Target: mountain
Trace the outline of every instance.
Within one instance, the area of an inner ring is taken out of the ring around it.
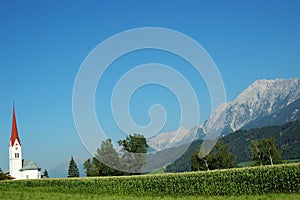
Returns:
[[[233,101],[220,105],[212,115],[203,125],[198,131],[198,137],[203,140],[206,135],[218,133],[225,135],[238,130],[248,129],[258,127],[282,124],[299,119],[300,119],[300,79],[298,78],[286,80],[285,79],[269,80],[260,80],[256,81],[246,89]]]
[[[160,133],[148,139],[147,144],[153,149],[157,151],[161,151],[161,150],[174,147],[179,146],[184,143],[184,142],[186,139],[189,144],[192,140],[187,139],[190,137],[190,131],[187,129],[183,127],[182,127],[177,130],[178,131]]]
[[[193,131],[190,131],[182,127],[176,131],[164,133],[160,133],[148,139],[148,144],[153,152],[153,150],[160,151],[169,148],[177,147],[181,145],[191,143],[194,139],[198,139],[202,140],[212,138],[216,138],[221,135],[225,135],[238,130],[244,130],[266,126],[279,125],[300,119],[300,78],[285,80],[286,79],[269,80],[257,80],[241,93],[236,99],[231,102],[224,103],[220,105],[206,122],[198,128],[196,138]]]
[[[277,148],[279,149],[284,160],[295,159],[300,159],[300,121],[298,120],[292,122],[288,122],[287,124],[274,126],[268,126],[259,128],[255,128],[247,130],[239,130],[229,134],[225,136],[220,139],[223,143],[229,145],[229,151],[236,156],[236,163],[238,163],[252,160],[251,156],[251,152],[249,148],[250,144],[252,140],[259,140],[265,138],[273,137],[275,140]],[[166,167],[166,172],[178,172],[191,171],[191,157],[194,153],[198,151],[202,143],[201,139],[192,143],[184,154],[180,157],[174,162]],[[171,150],[174,151],[174,149]],[[167,154],[167,152],[164,153]]]

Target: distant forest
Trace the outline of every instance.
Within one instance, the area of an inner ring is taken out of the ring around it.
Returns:
[[[225,144],[229,144],[229,151],[236,156],[236,164],[252,160],[251,156],[251,152],[249,147],[252,140],[260,140],[260,139],[273,137],[276,143],[277,149],[279,149],[281,153],[282,159],[286,160],[293,159],[300,159],[300,122],[298,119],[297,121],[286,123],[288,124],[273,126],[268,126],[260,128],[255,128],[247,130],[240,130],[232,133],[220,139]],[[203,141],[198,140],[193,142],[185,153],[179,158],[174,162],[166,167],[166,172],[178,172],[191,171],[191,155],[198,151]]]

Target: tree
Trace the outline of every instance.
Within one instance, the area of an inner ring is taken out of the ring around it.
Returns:
[[[122,148],[120,155],[114,148],[111,139],[108,139],[102,142],[100,148],[98,148],[96,153],[94,157],[85,161],[83,165],[85,169],[87,176],[118,176],[126,174],[122,171],[133,172],[135,174],[139,174],[145,162],[145,157],[144,153],[146,153],[148,146],[146,142],[146,138],[143,135],[136,134],[130,135],[123,140],[118,141],[118,143]]]
[[[146,159],[145,155],[147,152],[148,145],[146,139],[143,135],[139,134],[128,135],[124,140],[119,140],[118,143],[122,148],[123,156],[122,154],[121,163],[121,167],[126,171],[134,172],[130,174],[140,174],[145,164],[145,159]]]
[[[45,178],[49,178],[48,172],[46,168],[43,173],[43,176],[41,177]]]
[[[216,162],[217,166],[215,166],[219,169],[223,169],[232,168],[235,166],[235,155],[229,152],[229,145],[223,145],[223,143],[222,142],[218,142],[215,147],[216,149],[216,153],[215,158],[216,156]]]
[[[95,173],[93,173],[93,164],[91,160],[92,159],[88,159],[84,162],[83,166],[85,170],[85,172],[88,177],[93,176],[97,176],[97,174]]]
[[[71,177],[79,177],[79,171],[76,163],[73,158],[73,157],[72,155],[69,165],[68,174],[68,178]]]
[[[214,169],[212,166],[213,161],[213,157],[212,154],[208,154],[207,156],[203,158],[199,158],[198,153],[199,152],[196,152],[192,155],[191,160],[191,170],[194,171],[203,171],[207,170]]]
[[[222,142],[218,141],[215,146],[213,150],[208,155],[203,158],[199,158],[199,152],[194,153],[191,158],[191,165],[192,171],[200,171],[207,170],[220,169],[233,168],[235,165],[235,156],[231,153],[229,151],[229,145],[224,145]]]
[[[283,162],[281,156],[280,151],[276,149],[276,146],[274,138],[267,138],[257,141],[251,141],[250,149],[251,149],[252,154],[252,158],[254,162],[255,165],[269,165],[278,164]]]
[[[120,160],[119,155],[114,148],[111,139],[106,139],[108,140],[103,141],[101,145],[97,150],[96,154],[95,155],[92,159],[87,159],[84,163],[85,173],[86,171],[87,176],[117,176],[125,174],[117,169],[120,167]]]
[[[0,180],[7,180],[8,179],[6,174],[2,171],[1,167],[0,170]]]
[[[134,134],[126,137],[126,139],[118,141],[119,145],[123,147],[123,149],[129,152],[136,153],[147,153],[147,148],[149,147],[146,141],[146,139],[143,135],[139,134]]]

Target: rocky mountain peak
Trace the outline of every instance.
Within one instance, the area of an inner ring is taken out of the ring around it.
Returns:
[[[249,123],[255,120],[259,120],[260,118],[271,117],[271,116],[276,117],[273,114],[283,109],[300,98],[300,81],[299,77],[294,79],[286,80],[287,79],[265,80],[257,80],[246,89],[233,101],[226,104],[226,106],[220,105],[221,109],[217,109],[215,113],[209,119],[204,126],[204,132],[209,132],[210,127],[217,127],[218,130],[222,130],[223,133],[230,133],[231,131],[235,131],[244,127]],[[220,115],[221,116],[225,116],[225,119],[221,119]],[[281,123],[287,123],[285,121]]]
[[[206,122],[198,127],[198,139],[210,139],[206,136],[212,135],[213,138],[241,129],[246,129],[259,127],[263,126],[284,124],[292,120],[300,119],[300,78],[287,79],[266,80],[257,80],[242,92],[236,99],[231,102],[223,103],[219,106]],[[193,135],[185,128],[181,127],[176,131],[165,133],[161,133],[149,139],[148,144],[154,149],[159,151],[163,149],[172,147],[189,142],[193,139]]]

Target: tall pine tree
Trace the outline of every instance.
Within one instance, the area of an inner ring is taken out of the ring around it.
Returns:
[[[76,163],[73,158],[73,157],[72,155],[69,165],[68,174],[68,178],[71,177],[79,177],[79,170]]]
[[[48,172],[46,168],[43,173],[43,176],[41,177],[45,178],[49,178]]]

